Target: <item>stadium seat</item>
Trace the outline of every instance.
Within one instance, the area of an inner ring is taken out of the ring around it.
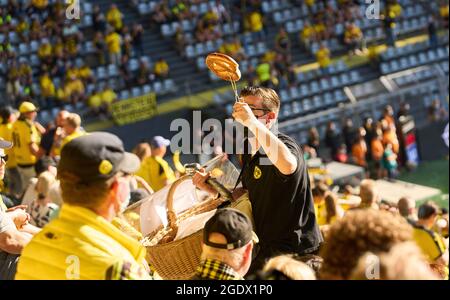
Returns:
[[[124,100],[130,98],[130,94],[128,90],[122,90],[120,93],[119,99],[120,98],[122,100]]]
[[[112,64],[111,64],[109,65],[108,66],[108,73],[109,77],[114,77],[118,75],[118,70],[116,65]]]
[[[207,41],[205,45],[206,51],[208,52],[212,52],[216,50],[216,48],[213,43],[212,41]]]
[[[436,60],[436,54],[434,50],[430,49],[430,51],[429,49],[427,53],[428,57],[428,59],[431,63],[432,62]]]
[[[162,83],[158,81],[156,81],[155,83],[154,81],[153,88],[154,92],[158,95],[163,93],[164,91]]]
[[[191,58],[195,57],[195,50],[193,46],[192,45],[188,45],[185,49],[186,56],[189,58]]]
[[[164,37],[168,37],[172,35],[172,32],[170,26],[167,24],[163,24],[161,27],[161,32]]]
[[[257,53],[256,52],[255,46],[253,45],[248,45],[246,48],[246,54],[251,57],[256,56]]]
[[[138,4],[138,11],[140,15],[144,15],[148,13],[149,12],[149,8],[147,4],[148,3],[142,2]]]
[[[299,102],[298,101],[294,101],[293,103],[292,101],[292,113],[295,115],[300,114],[302,112],[302,108]]]
[[[29,52],[29,48],[27,44],[23,43],[19,44],[19,55],[25,56],[23,55],[25,55]]]
[[[165,79],[163,85],[164,83],[164,90],[167,92],[175,92],[176,88],[175,83],[173,79]]]
[[[289,89],[290,98],[295,101],[296,100],[298,100],[300,96],[299,92],[297,87],[294,86]]]
[[[148,84],[147,84],[143,86],[142,89],[142,93],[143,95],[147,94],[151,92],[151,86]]]
[[[281,101],[284,103],[288,102],[292,99],[291,98],[287,90],[283,89],[282,90],[281,89],[279,93],[280,95]]]
[[[201,55],[205,53],[205,48],[203,44],[204,43],[198,43],[196,44],[195,45],[195,49],[196,55]]]
[[[131,96],[134,97],[140,96],[142,93],[141,88],[139,87],[133,87],[131,91]]]
[[[267,47],[265,43],[263,42],[258,42],[257,47],[257,54],[260,55],[264,54],[267,50]]]
[[[30,51],[33,53],[37,52],[39,47],[39,43],[36,41],[34,40],[30,42]]]

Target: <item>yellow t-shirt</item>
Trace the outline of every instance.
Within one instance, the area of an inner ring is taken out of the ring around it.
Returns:
[[[317,51],[316,56],[319,66],[323,68],[328,66],[331,62],[330,57],[330,52],[328,48],[322,48]]]
[[[305,26],[302,31],[301,36],[302,40],[306,40],[310,38],[311,38],[311,37],[314,33],[314,28],[311,26]]]
[[[250,15],[249,22],[250,28],[252,32],[258,32],[262,30],[263,26],[263,19],[260,13],[256,12],[254,12]]]
[[[430,262],[432,262],[442,256],[446,249],[445,244],[442,237],[437,233],[427,229],[422,226],[413,223],[413,237],[416,243]]]
[[[86,79],[92,76],[92,70],[87,66],[85,66],[78,69],[77,72],[79,78]]]
[[[55,87],[52,81],[49,76],[43,75],[42,77],[41,75],[40,81],[41,95],[45,97],[53,97],[55,94]]]
[[[48,57],[52,55],[52,46],[49,44],[43,44],[38,50],[38,55],[40,58],[44,58]]]
[[[48,0],[32,0],[32,4],[37,8],[42,9],[48,6]]]
[[[67,136],[62,140],[60,149],[59,150],[59,155],[60,153],[60,152],[66,144],[73,140],[73,139],[86,135],[87,133],[79,129],[80,130],[78,130]]]
[[[30,144],[35,143],[39,145],[41,140],[41,136],[39,132],[34,124],[27,120],[17,120],[13,125],[13,139],[14,147],[13,147],[16,159],[18,165],[30,165],[35,164],[37,160],[36,156],[31,153]]]
[[[107,89],[100,93],[101,101],[109,105],[110,104],[117,99],[117,94],[111,89]]]
[[[107,16],[107,21],[117,30],[122,28],[122,15],[118,8],[114,9],[112,9],[108,11]]]
[[[441,6],[439,9],[440,16],[444,18],[448,18],[449,14],[449,5],[443,5],[445,6]]]
[[[109,52],[112,53],[120,53],[120,45],[121,39],[120,35],[115,32],[113,32],[106,36],[106,42],[108,49]]]
[[[144,179],[150,186],[155,192],[165,187],[167,180],[169,184],[175,181],[176,179],[175,175],[172,169],[169,165],[163,158],[150,156],[146,158],[142,161],[140,169],[135,173]]]
[[[84,85],[81,80],[77,79],[66,84],[64,91],[65,95],[69,96],[73,94],[74,92],[83,93],[84,93]]]
[[[154,71],[156,75],[160,75],[167,72],[169,69],[169,68],[168,64],[164,61],[160,61],[155,64]]]
[[[314,204],[315,213],[317,222],[319,226],[325,225],[327,224],[326,217],[326,211],[325,202],[324,204],[323,202],[319,204],[315,203]]]
[[[361,29],[355,26],[353,28],[345,31],[345,38],[348,39],[353,39],[362,37],[362,34]]]
[[[102,103],[102,99],[100,95],[101,94],[96,93],[94,94],[93,94],[89,97],[88,102],[89,106],[95,108],[100,107]]]
[[[13,123],[8,123],[6,124],[1,124],[0,127],[0,137],[4,139],[5,140],[12,142],[13,140]],[[17,164],[14,152],[14,147],[13,147],[9,149],[5,149],[5,154],[8,155],[8,161],[6,165],[7,168],[13,168],[17,166]]]

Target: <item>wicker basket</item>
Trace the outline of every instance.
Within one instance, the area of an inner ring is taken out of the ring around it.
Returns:
[[[147,260],[163,279],[177,280],[190,279],[194,274],[200,260],[201,250],[202,234],[203,230],[200,230],[184,238],[174,241],[178,231],[178,227],[180,222],[198,214],[210,211],[216,208],[226,200],[220,198],[206,200],[177,216],[173,208],[174,193],[179,184],[185,180],[192,178],[187,175],[180,178],[171,185],[167,198],[167,215],[168,223],[167,227],[161,227],[151,234],[146,237],[143,243],[147,249]]]

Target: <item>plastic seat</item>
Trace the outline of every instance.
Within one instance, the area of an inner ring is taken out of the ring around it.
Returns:
[[[148,84],[147,84],[143,86],[142,89],[142,93],[143,95],[148,94],[151,92],[151,86]]]
[[[195,57],[195,50],[193,46],[192,45],[188,45],[185,49],[186,56],[189,58],[191,58]]]
[[[175,83],[173,79],[166,79],[163,84],[164,86],[164,90],[167,92],[174,92],[176,89]]]
[[[141,95],[142,93],[141,94],[141,89],[138,87],[133,87],[131,91],[132,98],[133,97],[137,97]]]
[[[124,100],[130,98],[130,94],[128,90],[122,90],[120,93],[119,99],[120,98],[122,100]]]
[[[158,81],[156,81],[153,85],[153,89],[156,94],[162,94],[164,92],[162,83]]]
[[[297,88],[297,87],[294,86],[289,89],[290,98],[294,100],[298,100],[300,96],[299,92]]]

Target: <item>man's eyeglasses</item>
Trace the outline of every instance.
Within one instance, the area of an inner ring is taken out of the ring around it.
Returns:
[[[8,155],[3,155],[5,156],[0,156],[2,162],[6,163],[8,160]]]
[[[250,106],[249,106],[252,111],[252,112],[261,111],[265,113],[261,116],[259,117],[261,117],[268,113],[268,112],[272,112],[271,111],[270,109],[262,108],[257,108]]]

